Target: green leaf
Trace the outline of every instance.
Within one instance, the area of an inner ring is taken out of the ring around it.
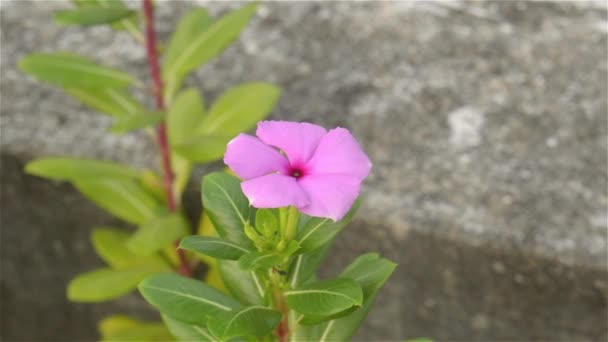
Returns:
[[[194,41],[212,24],[212,19],[204,8],[195,8],[186,13],[179,21],[168,45],[163,61],[164,69],[171,69],[179,57],[187,48]],[[166,73],[165,77],[171,79],[165,79],[167,84],[166,95],[166,99],[171,99],[173,92],[180,86],[183,73],[179,74],[174,73],[171,75]]]
[[[202,199],[203,205],[218,233],[220,237],[236,243],[244,248],[251,249],[253,243],[244,235],[244,225],[249,222],[250,210],[247,199],[242,192],[240,185],[240,181],[235,177],[222,172],[215,172],[204,177],[202,183]]]
[[[226,146],[231,137],[217,134],[211,134],[209,135],[202,135],[191,138],[173,146],[173,149],[176,153],[190,161],[194,162],[203,163],[214,161],[219,159],[225,154]]]
[[[138,113],[143,111],[143,106],[129,94],[121,90],[113,88],[106,88],[68,87],[64,89],[68,94],[90,107],[102,113],[115,117],[121,117]]]
[[[329,316],[337,314],[354,306],[361,306],[363,299],[363,295],[361,287],[351,279],[342,278],[325,281],[322,281],[302,286],[302,287],[284,293],[286,299],[290,308],[297,312],[305,315],[318,316]]]
[[[166,315],[162,315],[163,320],[171,333],[178,341],[188,342],[195,341],[212,342],[217,341],[206,328],[198,325],[194,325],[181,322],[170,317]]]
[[[383,285],[388,279],[396,267],[396,265],[386,259],[382,259],[377,253],[369,253],[360,256],[354,261],[342,272],[341,277],[349,278],[354,280],[362,287],[365,298],[369,297]]]
[[[71,0],[75,5],[79,7],[109,8],[127,9],[126,5],[120,0]],[[116,30],[126,30],[139,35],[138,28],[138,20],[137,16],[133,15],[118,21],[111,24],[111,27]]]
[[[50,179],[57,180],[73,181],[84,180],[94,180],[103,178],[122,179],[135,179],[138,175],[138,171],[128,166],[116,163],[104,161],[61,157],[44,158],[35,160],[28,163],[25,168],[26,173]]]
[[[246,254],[239,258],[238,262],[240,267],[245,270],[263,269],[267,269],[282,263],[284,258],[279,255],[275,254],[269,254],[261,253],[256,251],[254,252],[250,252]]]
[[[61,53],[35,53],[27,56],[19,61],[19,68],[26,73],[35,77],[42,81],[49,82],[60,86],[73,87],[121,88],[125,87],[134,83],[133,77],[123,72],[110,68],[99,65],[93,61],[83,57],[71,54]]]
[[[98,329],[100,333],[102,342],[107,341],[167,341],[171,339],[171,335],[165,326],[161,323],[148,323],[140,321],[125,315],[112,315],[101,320],[98,324]]]
[[[154,217],[162,208],[157,200],[143,189],[140,184],[133,180],[113,179],[105,179],[76,181],[74,185],[82,193],[92,201],[115,216],[137,225],[145,223]]]
[[[281,320],[282,316],[280,312],[276,311],[264,306],[252,306],[244,308],[239,311],[221,312],[217,316],[210,318],[208,325],[209,331],[222,340],[226,340],[230,338],[242,336],[255,336],[260,337],[271,333]]]
[[[300,244],[301,252],[310,251],[319,248],[334,238],[352,219],[360,205],[360,200],[357,200],[343,219],[337,222],[333,222],[331,219],[314,217],[309,219],[303,227],[298,232],[296,239]]]
[[[136,288],[139,282],[148,276],[156,273],[169,271],[168,267],[159,268],[158,266],[153,267],[141,265],[127,268],[117,269],[104,268],[80,274],[69,283],[67,291],[68,300],[79,302],[101,302],[119,297],[127,293]]]
[[[219,259],[223,259],[236,260],[244,254],[250,251],[232,242],[220,238],[204,236],[187,236],[180,241],[179,248],[180,248],[210,256]]]
[[[125,315],[113,315],[104,318],[98,322],[98,330],[103,339],[104,337],[123,330],[137,326],[139,323],[139,321],[135,319]]]
[[[113,125],[111,131],[115,133],[124,133],[133,130],[150,127],[155,125],[163,120],[165,116],[165,112],[142,112],[140,113],[124,116],[119,117]]]
[[[101,7],[84,6],[84,7],[72,10],[68,10],[57,12],[54,17],[57,23],[67,25],[75,25],[88,26],[112,23],[133,15],[135,12],[127,8],[109,7],[105,8]]]
[[[131,266],[147,264],[151,266],[156,265],[160,268],[166,264],[159,256],[147,257],[142,257],[134,254],[128,250],[126,244],[131,235],[124,231],[111,228],[96,228],[92,230],[91,239],[93,245],[98,255],[109,265],[113,268],[123,268]]]
[[[222,135],[232,137],[255,126],[256,123],[267,116],[271,111],[278,100],[280,93],[280,89],[272,84],[259,82],[253,82],[237,86],[225,92],[213,105],[201,125],[201,132],[205,134],[216,134],[221,133]]]
[[[236,39],[241,31],[246,25],[256,9],[257,4],[251,3],[222,17],[200,33],[195,29],[196,38],[189,36],[183,40],[189,44],[180,46],[180,50],[177,56],[171,64],[166,64],[164,69],[165,71],[164,76],[166,80],[184,75],[217,55],[225,49],[230,43]]]
[[[278,209],[260,209],[256,211],[255,226],[258,232],[264,235],[267,239],[271,239],[280,230],[279,224]]]
[[[262,299],[264,296],[264,290],[261,279],[259,277],[254,271],[246,271],[241,269],[236,261],[222,260],[218,260],[218,268],[223,281],[226,287],[234,297],[244,304],[249,305],[257,305],[262,304]]]
[[[215,289],[199,281],[193,279],[182,277],[173,273],[151,276],[140,283],[139,289],[144,298],[151,304],[164,314],[186,323],[197,324],[203,324],[207,319],[207,317],[216,315],[221,312],[228,311],[239,308],[239,303]]]
[[[167,119],[167,126],[169,138],[172,146],[188,140],[194,137],[198,126],[200,126],[205,114],[204,103],[203,99],[200,94],[196,89],[190,88],[181,92],[172,104]]]
[[[292,288],[296,288],[314,278],[316,270],[317,270],[320,264],[327,255],[331,243],[328,243],[320,248],[303,254],[297,255],[291,264],[289,272],[289,282]]]
[[[188,234],[189,230],[189,225],[185,218],[179,214],[171,214],[163,216],[155,217],[141,226],[129,240],[127,244],[128,249],[135,254],[147,256],[152,254],[171,244],[174,241]]]
[[[171,157],[171,167],[174,173],[175,177],[173,184],[173,190],[175,198],[180,199],[183,192],[188,184],[192,170],[192,163],[178,154],[174,153]]]
[[[323,341],[345,341],[350,339],[355,333],[367,315],[372,305],[379,290],[390,276],[395,269],[396,265],[388,260],[380,258],[377,254],[371,253],[358,257],[341,275],[341,277],[352,277],[362,287],[365,294],[365,298],[361,307],[344,317],[314,326],[300,326],[294,333],[298,340]]]

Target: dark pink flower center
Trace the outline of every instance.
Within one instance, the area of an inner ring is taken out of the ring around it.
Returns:
[[[290,166],[289,170],[288,171],[288,175],[293,177],[295,178],[299,178],[305,175],[306,173],[304,168],[299,166]]]

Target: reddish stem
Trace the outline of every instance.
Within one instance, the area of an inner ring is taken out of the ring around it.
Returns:
[[[158,59],[154,26],[154,9],[151,0],[143,0],[143,9],[145,21],[145,39],[148,63],[153,85],[152,91],[154,95],[156,108],[161,111],[165,110],[163,94],[163,86]],[[176,200],[172,188],[174,177],[171,166],[171,157],[166,126],[163,120],[156,128],[156,135],[157,143],[161,157],[161,161],[164,178],[164,187],[168,209],[172,212],[177,212]],[[183,250],[177,249],[179,261],[179,273],[185,276],[192,276],[192,271],[189,266]],[[175,241],[176,249],[180,241]]]

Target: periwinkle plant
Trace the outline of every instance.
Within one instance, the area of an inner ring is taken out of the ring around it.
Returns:
[[[91,236],[94,249],[109,266],[81,274],[68,285],[68,299],[79,302],[99,302],[117,298],[138,288],[143,297],[161,312],[163,323],[144,322],[122,315],[112,315],[99,323],[102,340],[139,341],[276,341],[347,341],[365,318],[379,290],[393,272],[395,264],[372,253],[357,257],[336,279],[318,280],[315,274],[337,234],[350,222],[359,206],[359,189],[371,168],[370,161],[352,135],[344,128],[328,130],[310,123],[263,121],[257,124],[256,137],[242,134],[268,115],[278,99],[279,89],[268,83],[254,82],[236,86],[217,98],[209,108],[197,90],[181,86],[188,74],[221,53],[238,35],[255,12],[256,4],[248,4],[218,19],[212,19],[204,8],[196,8],[181,18],[168,43],[161,48],[156,42],[152,0],[143,0],[141,16],[118,0],[77,0],[75,8],[55,14],[56,22],[69,25],[109,25],[114,29],[131,33],[146,49],[151,82],[149,87],[123,71],[103,66],[90,59],[66,52],[32,54],[22,59],[18,65],[26,73],[57,86],[86,105],[115,119],[112,131],[118,134],[142,128],[154,137],[159,149],[160,172],[137,169],[113,162],[72,158],[46,158],[29,162],[25,171],[42,177],[71,182],[80,192],[115,216],[138,227],[135,232],[109,227],[94,228]],[[202,215],[196,231],[181,209],[181,197],[194,165],[222,159],[231,171],[211,173],[202,179]],[[156,107],[148,109],[130,93],[129,87],[150,91]],[[201,260],[209,266],[205,282],[198,279],[195,271]]]

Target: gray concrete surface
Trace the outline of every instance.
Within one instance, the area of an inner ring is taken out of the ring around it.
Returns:
[[[209,100],[239,81],[264,80],[280,84],[285,92],[273,117],[349,127],[362,143],[375,165],[363,193],[367,197],[354,225],[341,236],[323,274],[337,271],[358,253],[377,249],[400,264],[357,340],[396,340],[425,335],[439,340],[598,341],[607,340],[607,254],[608,186],[607,57],[608,19],[605,2],[500,2],[470,3],[458,1],[449,3],[413,2],[265,2],[239,41],[217,60],[201,68],[189,82],[203,91]],[[85,244],[89,227],[110,219],[80,198],[70,188],[20,175],[18,166],[31,158],[49,155],[88,156],[154,166],[154,147],[142,134],[108,135],[109,120],[82,107],[57,90],[24,77],[14,68],[17,59],[32,51],[73,50],[146,78],[143,49],[130,43],[130,38],[105,29],[59,28],[52,23],[50,12],[69,6],[64,2],[2,1],[0,8],[2,46],[0,63],[2,170],[2,302],[2,333],[5,340],[81,340],[94,338],[93,323],[106,309],[129,309],[143,314],[134,297],[96,309],[65,303],[62,283],[74,274],[92,267],[97,261]],[[159,2],[160,37],[165,37],[190,2]],[[23,329],[19,322],[31,322],[32,311],[41,319],[58,307],[69,315],[38,324],[38,329]],[[213,2],[208,4],[214,14],[238,4]],[[49,238],[20,241],[21,234]],[[47,287],[53,299],[38,300]]]

